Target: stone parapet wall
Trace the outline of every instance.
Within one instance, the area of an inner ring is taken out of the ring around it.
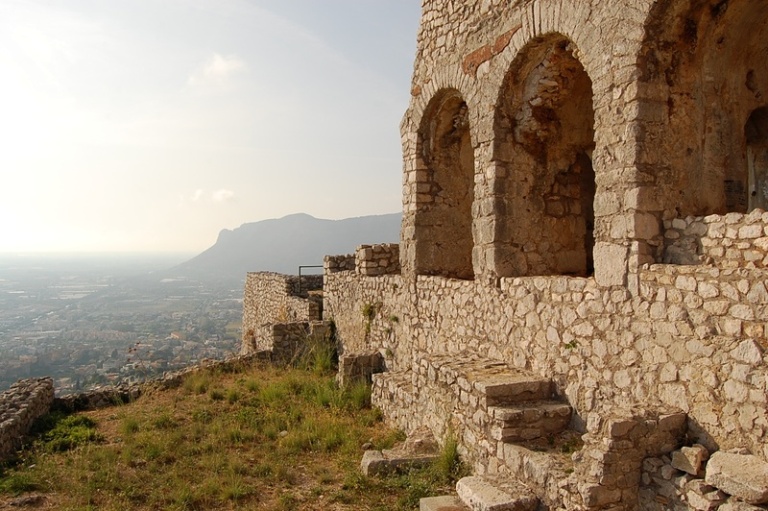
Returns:
[[[334,256],[327,255],[324,259],[324,274],[335,273],[345,271],[354,271],[356,266],[356,256],[348,254],[346,255],[332,255]]]
[[[336,336],[338,340],[341,358],[348,354],[353,355],[378,352],[384,355],[388,369],[396,369],[399,362],[409,360],[413,347],[406,337],[402,304],[406,302],[407,286],[400,275],[388,275],[377,277],[362,277],[353,271],[326,274],[324,290],[324,317],[336,325]]]
[[[22,444],[24,437],[28,434],[31,427],[36,420],[48,413],[54,400],[54,386],[51,378],[21,380],[14,384],[6,391],[0,394],[0,461],[12,455]]]
[[[768,213],[760,209],[756,209],[747,214],[732,213],[702,217],[675,218],[664,221],[665,235],[664,263],[693,265],[705,263],[724,268],[768,268]]]
[[[241,350],[242,354],[272,349],[273,336],[272,325],[282,323],[308,322],[322,320],[322,296],[315,292],[322,289],[323,275],[313,275],[298,277],[265,272],[248,273],[244,291],[243,314],[243,340]]]
[[[376,245],[362,245],[357,248],[355,256],[355,266],[357,273],[366,276],[376,276],[400,273],[399,244],[378,244]]]
[[[602,288],[589,278],[561,277],[530,277],[501,279],[499,288],[480,283],[435,277],[419,277],[411,284],[398,277],[360,277],[351,272],[326,275],[326,310],[333,315],[343,350],[358,353],[377,350],[387,354],[387,367],[391,370],[407,369],[417,359],[443,354],[478,353],[554,379],[560,392],[576,410],[574,427],[585,431],[589,422],[636,406],[673,408],[688,413],[693,437],[711,449],[743,447],[768,459],[766,436],[768,429],[768,370],[766,366],[768,295],[765,290],[766,270],[752,269],[724,270],[712,267],[655,265],[639,269],[639,291],[636,295],[623,288]],[[369,305],[376,305],[376,313],[370,320],[361,313]]]

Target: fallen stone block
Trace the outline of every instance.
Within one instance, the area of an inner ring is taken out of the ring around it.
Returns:
[[[764,511],[764,508],[758,507],[742,502],[735,500],[730,500],[719,507],[717,511]]]
[[[715,487],[750,504],[762,504],[768,502],[768,463],[753,455],[746,455],[720,452],[716,452],[711,456],[706,468],[705,482]]]
[[[420,498],[420,504],[419,511],[466,511],[469,509],[462,504],[460,500],[454,496],[440,496],[436,497]]]
[[[480,477],[473,476],[462,478],[457,484],[456,489],[461,500],[473,511],[535,511],[539,505],[539,500],[528,487],[514,480],[493,480]]]
[[[373,450],[367,450],[364,454],[361,463],[361,469],[364,474],[369,476],[389,474],[407,470],[413,468],[421,468],[427,466],[437,458],[436,454],[401,453],[393,450],[385,450],[381,451]]]
[[[717,509],[726,500],[727,496],[721,491],[709,485],[704,481],[700,479],[696,479],[689,482],[685,488],[685,497],[690,507],[698,511],[711,511]]]
[[[671,465],[677,469],[692,475],[702,477],[704,474],[704,463],[709,457],[709,452],[704,446],[697,444],[691,447],[683,447],[679,450],[672,453],[672,458]]]

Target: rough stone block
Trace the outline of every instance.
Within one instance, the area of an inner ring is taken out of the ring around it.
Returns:
[[[745,455],[720,452],[716,452],[711,457],[707,465],[705,479],[707,483],[750,504],[759,504],[768,503],[768,463],[753,455]]]
[[[697,444],[691,447],[683,447],[679,450],[672,453],[672,460],[671,465],[675,468],[692,475],[700,477],[704,475],[703,468],[704,461],[708,460],[709,454],[706,448],[701,445]]]
[[[628,251],[626,247],[619,245],[607,243],[597,243],[593,251],[595,271],[595,277],[598,284],[605,287],[624,285],[626,279]]]
[[[480,477],[472,476],[463,478],[457,483],[456,489],[462,501],[474,511],[535,511],[539,503],[538,498],[524,485],[515,481],[507,481],[502,483]]]
[[[462,504],[460,500],[454,496],[439,496],[420,499],[420,504],[419,511],[466,511],[468,508]]]

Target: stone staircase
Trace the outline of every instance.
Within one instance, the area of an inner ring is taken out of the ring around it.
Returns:
[[[527,511],[555,505],[562,483],[574,469],[570,454],[579,442],[579,435],[568,429],[572,414],[572,407],[556,398],[552,381],[513,367],[505,363],[474,356],[433,356],[415,362],[409,371],[379,374],[374,376],[373,400],[398,427],[410,431],[424,424],[440,435],[448,430],[460,435],[461,444],[467,449],[466,458],[475,465],[476,471],[488,474],[461,479],[456,488],[461,501],[451,496],[423,500],[421,507],[423,511],[442,511],[471,509],[475,511]],[[389,407],[402,413],[388,414]],[[403,415],[402,410],[411,410]]]

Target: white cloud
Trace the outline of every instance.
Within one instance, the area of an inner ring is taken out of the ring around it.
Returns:
[[[245,61],[236,55],[221,55],[215,52],[191,74],[188,79],[188,85],[193,87],[207,84],[222,85],[228,82],[236,74],[247,69],[247,65]]]
[[[233,191],[225,189],[221,189],[216,191],[212,195],[212,200],[215,202],[225,202],[231,200],[235,195]]]
[[[200,200],[203,196],[204,192],[202,189],[197,189],[192,195],[190,198],[191,202],[196,202]]]

